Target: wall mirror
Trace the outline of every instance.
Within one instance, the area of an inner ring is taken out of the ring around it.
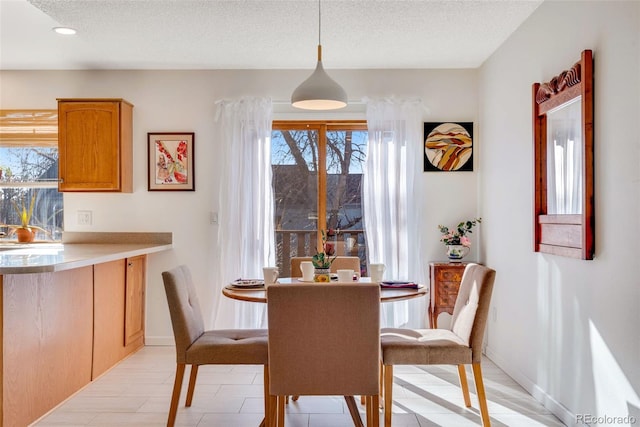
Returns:
[[[569,69],[552,78],[548,83],[533,83],[534,179],[534,251],[582,259],[593,259],[594,247],[593,141],[593,69],[592,51],[584,50],[580,60]]]

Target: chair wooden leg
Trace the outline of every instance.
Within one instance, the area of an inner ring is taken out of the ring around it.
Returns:
[[[472,366],[476,388],[477,395],[478,397],[483,427],[489,427],[491,426],[486,399],[486,396],[483,381],[481,367],[481,363],[473,363]]]
[[[458,369],[460,384],[462,391],[465,404],[466,407],[471,407],[471,403],[470,398],[465,366],[461,364],[462,365],[458,365]]]
[[[366,423],[367,427],[379,427],[379,412],[380,408],[379,399],[379,395],[374,395],[365,397],[366,405]]]
[[[372,414],[373,418],[371,421],[371,426],[374,427],[380,427],[380,396],[376,394],[374,394],[371,398],[372,402],[371,403],[371,416]]]
[[[174,426],[177,413],[177,409],[181,391],[182,383],[186,365],[184,364],[177,364],[176,368],[176,372],[169,413],[167,423],[167,427],[172,427]]]
[[[372,424],[372,420],[371,405],[372,401],[370,396],[366,396],[362,395],[360,400],[364,399],[365,403],[365,422],[367,427],[370,427]]]
[[[381,410],[384,406],[383,404],[384,398],[384,366],[382,362],[382,360],[380,360],[379,375],[379,406]]]
[[[360,400],[361,405],[366,405],[366,397],[363,395],[361,395]]]
[[[391,427],[392,409],[392,399],[393,377],[393,365],[384,365],[384,427]]]
[[[271,418],[269,427],[277,427],[277,396],[270,395],[269,397],[270,415]]]
[[[285,407],[285,396],[277,396],[277,427],[284,427]]]
[[[190,378],[187,393],[185,406],[190,407],[192,403],[193,396],[195,388],[197,375],[198,371],[198,365],[193,364],[191,367]]]
[[[271,420],[271,410],[269,398],[270,394],[269,393],[269,369],[268,365],[263,365],[263,379],[264,387],[263,385],[264,403],[264,417],[265,415],[264,423],[266,427],[272,427]]]

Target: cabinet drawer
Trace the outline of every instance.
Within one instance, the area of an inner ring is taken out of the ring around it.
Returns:
[[[458,293],[460,284],[459,282],[440,282],[439,285],[439,292],[442,293],[451,293],[455,295]]]
[[[438,271],[437,278],[441,281],[451,281],[460,282],[461,280],[464,269],[460,269],[456,268],[457,269],[441,269]]]
[[[442,294],[438,295],[436,304],[440,307],[454,307],[457,296],[458,295],[454,293],[452,294]]]

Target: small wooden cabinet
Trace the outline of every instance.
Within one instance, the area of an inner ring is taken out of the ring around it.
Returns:
[[[432,262],[430,265],[430,278],[431,300],[429,308],[429,316],[431,328],[437,328],[437,319],[439,314],[445,312],[453,315],[453,311],[463,273],[467,263],[444,263]]]
[[[59,187],[59,191],[96,192],[133,192],[132,104],[122,99],[58,99]]]
[[[138,343],[140,345],[144,344],[143,340],[144,336],[145,301],[146,265],[146,256],[137,256],[126,260],[127,264],[126,271],[126,280],[125,287],[126,291],[125,308],[124,343],[125,347]]]
[[[93,362],[92,379],[95,379],[125,357],[144,345],[144,298],[146,274],[146,255],[129,258],[94,265],[94,321]]]

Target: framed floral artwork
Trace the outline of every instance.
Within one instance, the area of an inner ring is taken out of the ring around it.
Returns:
[[[439,171],[473,171],[473,122],[440,122],[436,123],[428,122],[424,122],[424,154],[424,172]]]
[[[194,132],[165,132],[163,133],[148,133],[148,191],[195,191],[194,157]]]

